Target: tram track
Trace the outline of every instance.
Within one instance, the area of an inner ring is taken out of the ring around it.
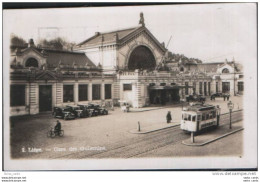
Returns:
[[[119,141],[109,146],[108,145],[108,150],[102,151],[92,151],[87,153],[84,151],[82,151],[61,156],[57,158],[76,158],[80,159],[85,158],[130,158],[138,156],[169,145],[172,145],[190,137],[189,135],[184,134],[182,130],[178,127],[174,127],[168,128],[154,132],[143,135],[138,136],[134,138]],[[224,126],[229,124],[229,113],[225,113],[221,115],[220,127]],[[242,111],[237,111],[232,114],[232,123],[238,122],[242,120]]]

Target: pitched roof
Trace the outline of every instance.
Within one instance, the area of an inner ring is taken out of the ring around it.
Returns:
[[[86,63],[88,66],[95,67],[96,67],[94,63],[82,52],[74,52],[61,50],[57,50],[45,49],[33,47],[29,47],[21,51],[21,54],[25,53],[27,51],[31,50],[36,52],[40,55],[46,57],[46,60],[48,67],[56,67],[60,64],[72,66],[75,64],[79,66],[86,66]]]
[[[166,51],[166,48],[161,45],[161,44],[152,34],[146,27],[142,26],[138,26],[136,27],[114,31],[99,33],[101,32],[98,32],[93,36],[86,40],[78,44],[77,43],[77,47],[86,46],[92,46],[110,43],[116,43],[121,44],[129,40],[135,35],[138,33],[145,31],[154,41],[159,48],[164,52]]]
[[[119,40],[120,40],[126,36],[140,27],[134,27],[132,28],[131,28],[120,30],[108,32],[100,33],[101,32],[96,32],[96,34],[88,39],[78,44],[78,46],[81,45],[83,45],[98,44],[102,42],[102,36],[103,38],[103,43],[107,43],[116,42],[116,38],[115,37],[117,33],[118,39]]]

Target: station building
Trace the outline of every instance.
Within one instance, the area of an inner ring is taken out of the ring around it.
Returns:
[[[34,45],[33,40],[30,40],[27,48],[23,49],[18,48],[12,56],[10,74],[10,102],[11,116],[29,114],[35,114],[46,111],[51,111],[54,106],[62,106],[81,103],[96,103],[111,107],[119,105],[120,101],[126,101],[133,107],[137,108],[152,105],[174,104],[192,94],[210,95],[215,92],[224,92],[234,95],[243,93],[243,75],[241,66],[236,64],[234,60],[230,62],[212,63],[208,63],[186,62],[181,60],[168,62],[166,64],[167,50],[163,44],[159,42],[145,26],[143,15],[141,13],[139,26],[110,32],[96,32],[95,35],[80,43],[71,51],[62,51],[39,48]]]

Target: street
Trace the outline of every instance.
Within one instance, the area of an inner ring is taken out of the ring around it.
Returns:
[[[124,113],[119,109],[112,111],[106,116],[100,116],[88,118],[82,118],[74,120],[60,120],[65,134],[63,137],[56,137],[52,139],[47,137],[47,132],[51,126],[53,127],[57,119],[53,118],[50,113],[22,118],[12,118],[11,127],[11,156],[14,158],[26,158],[30,159],[34,158],[51,159],[64,158],[69,159],[92,158],[120,158],[143,157],[174,157],[178,156],[231,155],[242,156],[242,136],[243,132],[239,132],[207,145],[200,147],[192,147],[183,145],[182,141],[191,137],[185,133],[177,126],[145,134],[133,134],[128,131],[137,127],[137,121],[140,121],[142,127],[144,127],[160,123],[166,123],[165,117],[166,113],[170,110],[173,116],[173,122],[179,124],[181,117],[181,106],[175,107],[168,107],[149,111]],[[234,123],[234,128],[242,126],[243,114],[241,110],[232,114],[232,121],[240,121]],[[229,114],[221,115],[221,126],[217,129],[228,128],[229,118]],[[221,100],[207,102],[214,102],[220,105],[222,109],[222,114],[228,111],[225,107],[226,103]],[[237,97],[236,102],[242,105],[242,97]],[[206,135],[213,130],[199,134]],[[222,151],[223,145],[228,146]]]

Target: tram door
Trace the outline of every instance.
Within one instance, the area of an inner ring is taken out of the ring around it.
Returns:
[[[52,86],[50,85],[40,85],[39,88],[39,110],[40,112],[45,111],[51,111],[52,109]]]

